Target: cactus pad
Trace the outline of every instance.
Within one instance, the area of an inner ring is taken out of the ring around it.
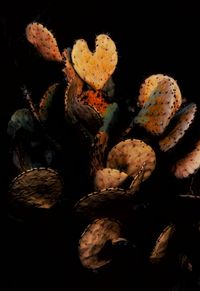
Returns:
[[[83,219],[89,221],[93,220],[97,218],[106,217],[110,217],[118,219],[124,219],[124,216],[127,216],[128,210],[132,207],[132,202],[131,200],[132,196],[126,190],[118,188],[109,188],[100,191],[91,193],[87,195],[82,198],[75,204],[74,209],[76,216],[82,220]]]
[[[181,178],[186,178],[190,175],[196,172],[200,167],[200,141],[198,141],[194,149],[194,150],[189,153],[183,158],[176,162],[176,163],[173,168],[174,176],[175,174],[176,178],[183,179]]]
[[[51,169],[47,168],[34,168],[24,172],[15,178],[12,182],[10,186],[9,192],[11,199],[12,199],[26,206],[30,206],[38,208],[51,208],[58,200],[63,191],[63,183],[61,178],[59,174],[55,171]]]
[[[154,150],[148,145],[143,142],[143,141],[135,139],[129,139],[119,143],[112,148],[108,155],[107,162],[107,168],[114,168],[123,171],[129,175],[134,177],[142,167],[145,162],[145,167],[143,181],[147,179],[151,174],[155,167],[156,162],[156,158]]]
[[[115,44],[113,40],[109,36],[104,34],[99,34],[96,39],[96,49],[94,53],[90,51],[87,44],[85,40],[81,39],[76,41],[73,47],[72,52],[72,59],[75,69],[81,78],[88,84],[96,90],[102,89],[111,76],[115,69],[118,61],[118,57]]]
[[[88,226],[82,235],[79,244],[79,257],[81,262],[84,267],[95,270],[106,265],[111,262],[112,258],[112,254],[111,250],[107,252],[107,256],[103,256],[103,250],[106,246],[106,242],[111,242],[116,240],[120,237],[121,231],[121,225],[118,221],[112,220],[105,218],[101,218],[103,219],[98,219]],[[100,255],[102,252],[102,256]]]
[[[174,147],[183,136],[190,126],[190,125],[194,119],[197,108],[196,104],[194,103],[190,103],[176,114],[174,118],[176,119],[176,124],[174,128],[170,131],[168,135],[161,140],[159,142],[160,149],[165,152]]]
[[[175,96],[177,110],[180,107],[182,103],[182,98],[180,90],[178,85],[176,81],[172,78],[166,75],[160,74],[154,74],[156,75],[152,75],[146,79],[145,80],[143,84],[141,85],[140,92],[138,99],[138,106],[143,107],[144,103],[146,102],[153,92],[157,87],[160,81],[168,79],[169,80],[173,83],[174,90]]]
[[[35,46],[35,47],[42,56],[47,60],[52,61],[56,61],[60,62],[62,61],[62,57],[59,50],[56,39],[54,37],[52,33],[45,27],[41,24],[36,22],[34,22],[27,25],[26,30],[26,36],[28,41]]]
[[[97,170],[94,181],[95,189],[96,191],[108,188],[111,188],[120,187],[121,184],[126,180],[128,176],[127,174],[116,169],[105,168],[101,170]]]
[[[150,261],[153,263],[157,263],[162,259],[164,258],[167,253],[167,250],[169,242],[171,238],[175,231],[175,225],[171,224],[164,228],[163,232],[161,233],[156,242],[156,244],[152,252],[150,257]]]
[[[44,122],[48,119],[49,109],[51,108],[53,100],[53,98],[55,94],[59,84],[58,83],[54,83],[56,84],[51,85],[46,91],[41,100],[39,106],[39,112],[38,112],[40,120],[43,122]]]
[[[135,118],[134,122],[145,128],[150,133],[155,135],[159,135],[163,133],[172,118],[179,107],[179,105],[176,101],[176,97],[174,89],[174,85],[173,81],[169,78],[159,81],[158,85],[146,102]]]

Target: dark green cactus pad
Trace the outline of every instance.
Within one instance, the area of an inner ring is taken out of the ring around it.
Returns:
[[[28,109],[25,108],[17,110],[12,116],[8,124],[7,131],[8,135],[13,139],[15,138],[17,133],[20,129],[24,129],[26,131],[30,132],[34,132],[35,128],[34,121],[32,114]]]

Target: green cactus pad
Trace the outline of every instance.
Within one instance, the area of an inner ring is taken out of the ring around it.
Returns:
[[[34,132],[35,128],[35,126],[33,116],[29,109],[24,108],[18,110],[12,115],[10,120],[8,123],[7,132],[9,136],[13,139],[15,138],[17,133],[20,129],[24,129],[26,131],[30,132]]]

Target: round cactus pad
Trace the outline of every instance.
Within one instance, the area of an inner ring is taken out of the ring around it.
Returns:
[[[112,258],[112,254],[108,251],[104,251],[106,243],[107,242],[118,239],[120,235],[121,231],[121,226],[119,222],[105,218],[101,219],[98,219],[88,226],[82,235],[79,244],[79,257],[81,262],[84,267],[95,270],[106,265],[111,262]]]
[[[151,174],[155,167],[156,161],[156,156],[154,150],[148,145],[142,141],[137,139],[128,139],[121,142],[112,148],[108,155],[107,162],[107,167],[117,169],[123,171],[129,175],[134,177],[143,166],[145,162],[143,181],[147,179]]]

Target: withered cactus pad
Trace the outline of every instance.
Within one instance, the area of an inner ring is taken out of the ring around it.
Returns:
[[[52,207],[58,200],[63,191],[63,183],[61,178],[59,174],[54,170],[47,168],[33,168],[22,173],[13,180],[10,186],[9,193],[12,200],[15,200],[25,206],[30,206],[38,208],[45,208],[47,209]]]

